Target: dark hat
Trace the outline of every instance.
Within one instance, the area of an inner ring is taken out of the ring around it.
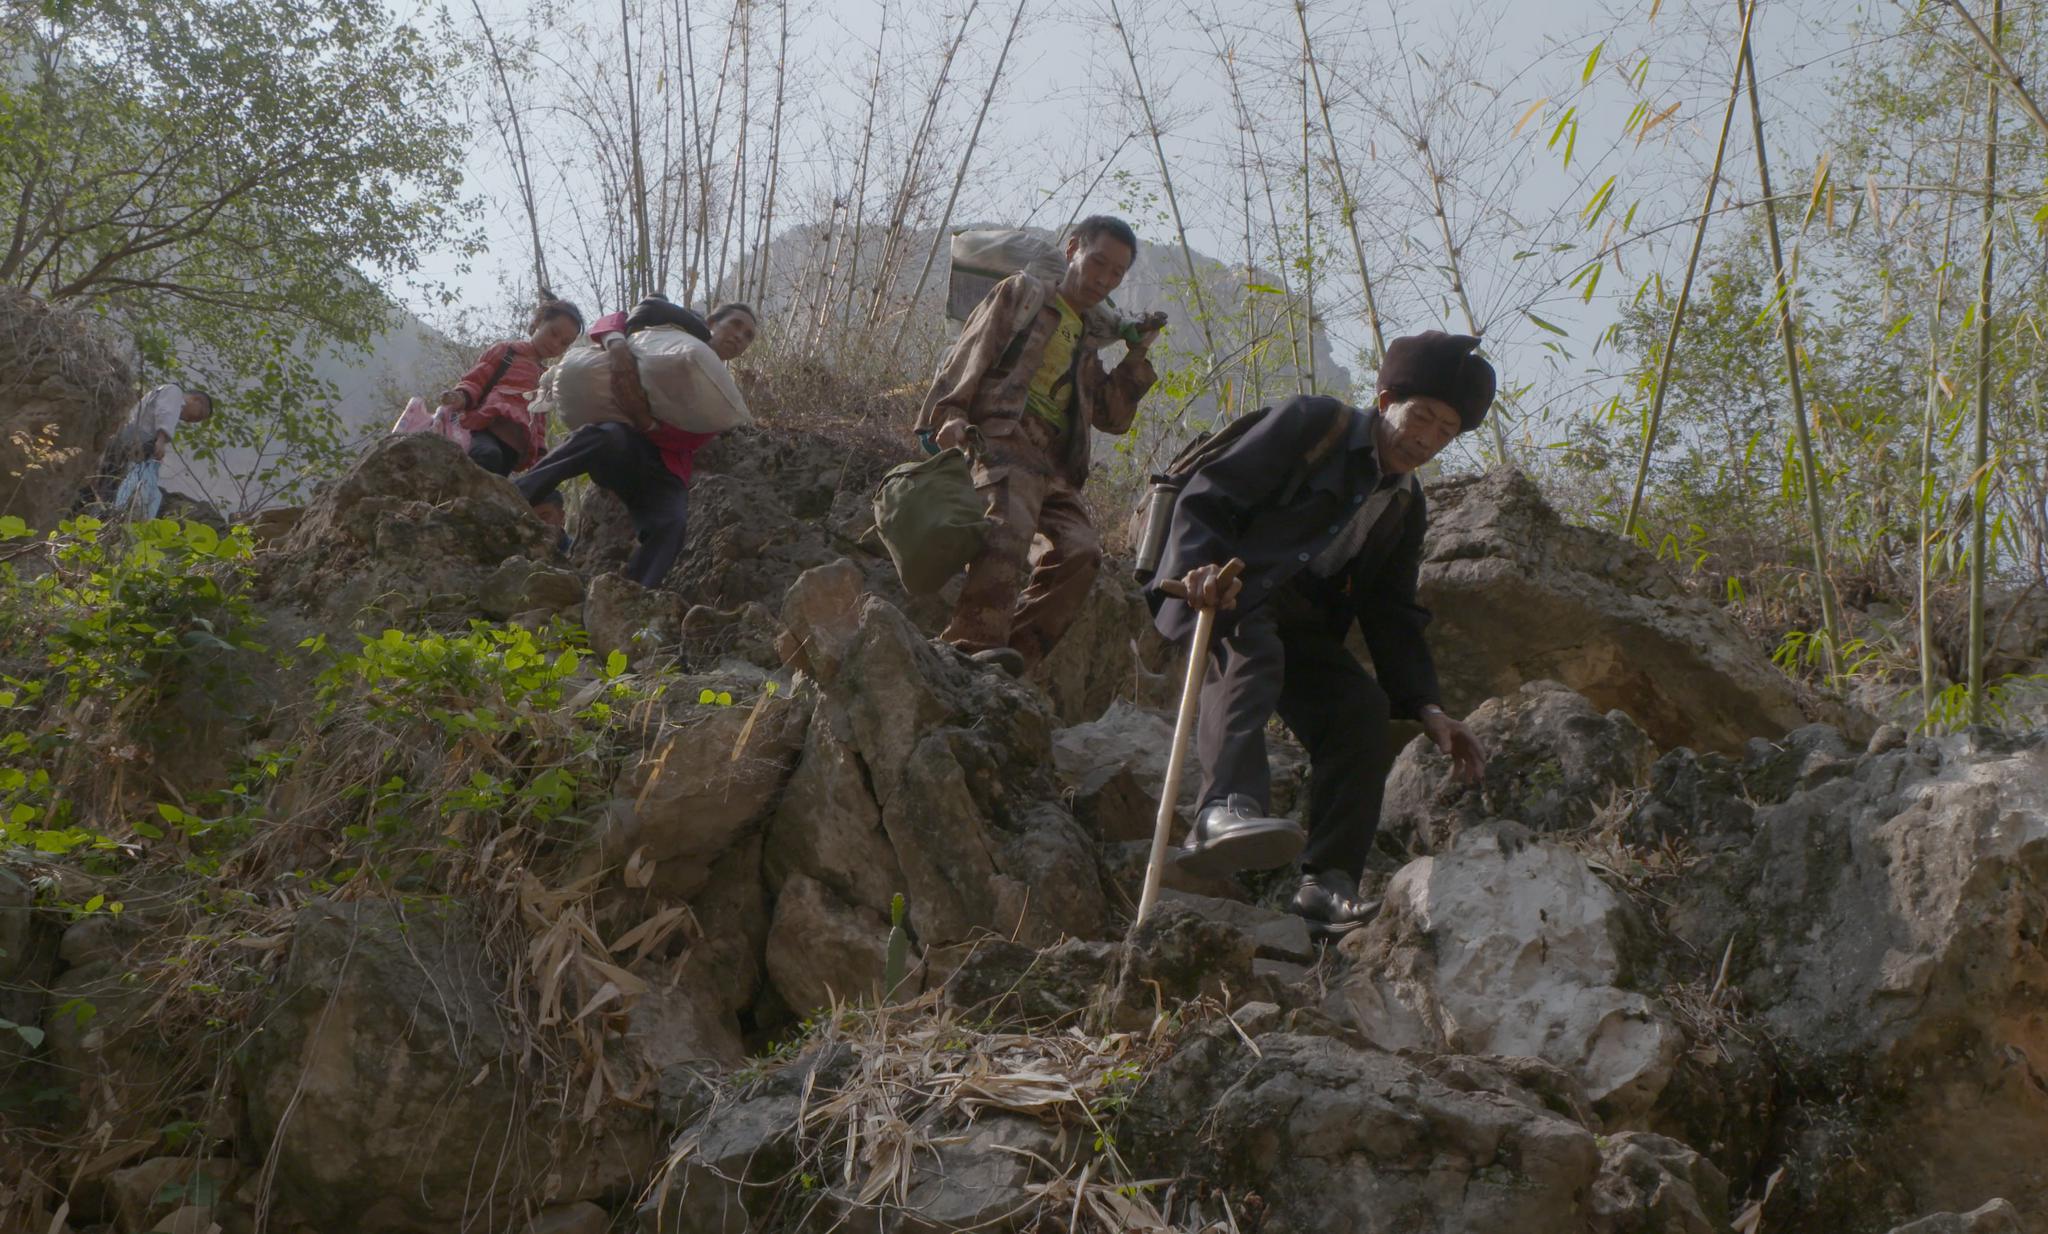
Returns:
[[[1479,338],[1434,330],[1395,339],[1389,344],[1378,372],[1377,390],[1392,393],[1399,397],[1434,397],[1453,407],[1461,417],[1462,431],[1469,432],[1481,425],[1496,393],[1496,374],[1490,363],[1474,353],[1480,343]]]

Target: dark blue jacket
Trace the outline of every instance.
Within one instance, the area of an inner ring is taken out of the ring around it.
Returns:
[[[1218,636],[1227,635],[1237,621],[1308,570],[1309,562],[1334,540],[1354,510],[1372,494],[1383,478],[1375,456],[1373,426],[1377,412],[1358,412],[1329,397],[1300,396],[1274,409],[1223,454],[1195,473],[1179,496],[1154,585],[1146,591],[1158,628],[1169,640],[1185,640],[1194,629],[1194,610],[1156,590],[1157,581],[1182,578],[1192,568],[1240,558],[1247,564],[1237,605],[1218,614]],[[1379,520],[1357,555],[1332,579],[1305,578],[1304,586],[1330,614],[1333,633],[1344,634],[1357,621],[1396,716],[1414,718],[1424,704],[1441,702],[1437,676],[1424,632],[1431,616],[1416,598],[1427,512],[1418,492]],[[1347,436],[1306,475],[1291,500],[1281,505],[1282,493],[1301,462],[1324,437],[1339,410],[1353,419]]]

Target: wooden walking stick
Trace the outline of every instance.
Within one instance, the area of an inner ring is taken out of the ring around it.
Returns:
[[[1215,607],[1197,606],[1197,620],[1159,804],[1151,850],[1133,930],[1147,917],[1157,899],[1188,746],[1195,722],[1199,693],[1205,670],[1216,617]],[[1243,571],[1246,563],[1234,557],[1220,571],[1217,582],[1223,592]],[[1168,580],[1160,584],[1160,591],[1185,599],[1185,592],[1178,580]]]

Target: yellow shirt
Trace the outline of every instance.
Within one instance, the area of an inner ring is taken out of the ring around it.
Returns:
[[[1055,293],[1049,303],[1059,311],[1060,319],[1047,341],[1039,368],[1028,386],[1026,398],[1027,409],[1052,425],[1063,430],[1067,423],[1067,410],[1073,398],[1072,373],[1074,356],[1082,334],[1082,319],[1066,302],[1063,297]]]

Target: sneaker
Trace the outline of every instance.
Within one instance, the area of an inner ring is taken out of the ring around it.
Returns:
[[[1313,937],[1328,939],[1340,938],[1368,924],[1379,912],[1381,904],[1356,895],[1356,884],[1339,870],[1327,870],[1320,873],[1305,873],[1288,909],[1305,920]]]
[[[1176,865],[1185,872],[1204,877],[1224,877],[1241,870],[1273,868],[1288,864],[1299,856],[1307,840],[1304,830],[1292,820],[1264,817],[1258,804],[1248,796],[1233,793],[1224,801],[1208,803],[1200,812],[1183,846],[1175,854]]]
[[[1006,646],[987,649],[971,653],[970,658],[977,663],[996,666],[1013,677],[1022,677],[1025,671],[1025,663],[1023,655],[1012,648]]]

